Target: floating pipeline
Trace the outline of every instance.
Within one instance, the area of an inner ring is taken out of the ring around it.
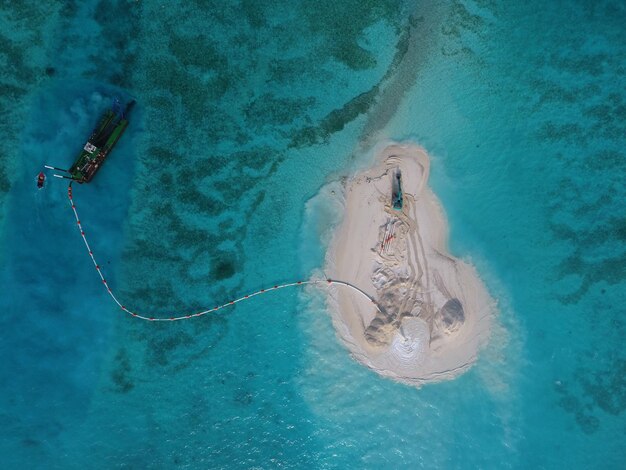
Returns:
[[[120,302],[109,285],[105,277],[102,269],[98,263],[86,237],[85,231],[79,217],[74,197],[72,191],[72,182],[68,187],[68,198],[75,217],[77,226],[79,230],[87,251],[106,291],[119,308],[131,316],[138,319],[154,322],[170,322],[200,317],[253,298],[254,297],[285,288],[308,285],[327,286],[341,286],[352,290],[368,299],[378,311],[382,313],[379,306],[373,298],[361,289],[351,283],[339,280],[329,279],[319,279],[303,280],[287,283],[274,285],[270,287],[256,291],[238,298],[197,313],[182,315],[176,314],[169,317],[158,317],[142,315],[133,311]]]

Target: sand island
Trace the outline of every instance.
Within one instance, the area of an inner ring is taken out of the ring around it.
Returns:
[[[347,289],[333,288],[329,289],[329,304],[334,325],[343,342],[357,360],[382,375],[415,385],[454,378],[469,368],[488,339],[494,308],[494,302],[472,266],[455,258],[447,252],[448,226],[442,207],[427,185],[429,174],[429,157],[421,147],[410,144],[388,146],[377,155],[375,166],[348,179],[344,185],[345,215],[330,244],[326,260],[326,274],[356,285],[376,300],[378,308],[365,297]]]

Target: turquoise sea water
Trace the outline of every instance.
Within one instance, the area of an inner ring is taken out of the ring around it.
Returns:
[[[1,272],[0,463],[6,468],[618,468],[626,458],[625,284],[626,73],[626,7],[620,2],[424,2],[380,1],[90,2],[3,3],[0,9],[0,167]],[[325,186],[368,162],[373,145],[389,140],[415,140],[433,156],[431,183],[450,219],[452,253],[474,263],[499,305],[499,317],[490,342],[473,369],[456,380],[415,389],[383,379],[354,362],[336,338],[320,292],[283,290],[213,316],[175,324],[144,324],[121,314],[104,292],[85,252],[59,179],[37,192],[34,179],[44,163],[68,166],[112,96],[136,98],[130,128],[92,184],[74,189],[84,226],[107,277],[124,302],[140,311],[163,315],[210,306],[242,293],[321,272],[326,244],[339,215],[325,195]]]

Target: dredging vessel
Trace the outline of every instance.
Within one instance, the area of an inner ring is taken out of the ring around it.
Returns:
[[[122,135],[128,126],[129,122],[127,116],[136,101],[130,100],[123,110],[120,101],[116,99],[112,107],[105,112],[75,161],[68,171],[59,168],[46,165],[46,168],[62,171],[70,176],[64,176],[55,174],[54,176],[61,178],[70,179],[79,183],[86,183],[90,182]]]

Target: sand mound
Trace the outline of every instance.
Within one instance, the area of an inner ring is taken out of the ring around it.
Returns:
[[[427,184],[430,160],[424,150],[414,145],[391,145],[380,153],[376,166],[349,179],[344,188],[345,216],[332,241],[327,255],[326,270],[330,276],[355,284],[377,300],[380,312],[363,297],[346,290],[330,290],[329,301],[335,327],[346,345],[359,361],[383,375],[416,385],[453,378],[472,365],[480,348],[488,338],[494,303],[472,267],[446,253],[447,223],[440,205]]]

